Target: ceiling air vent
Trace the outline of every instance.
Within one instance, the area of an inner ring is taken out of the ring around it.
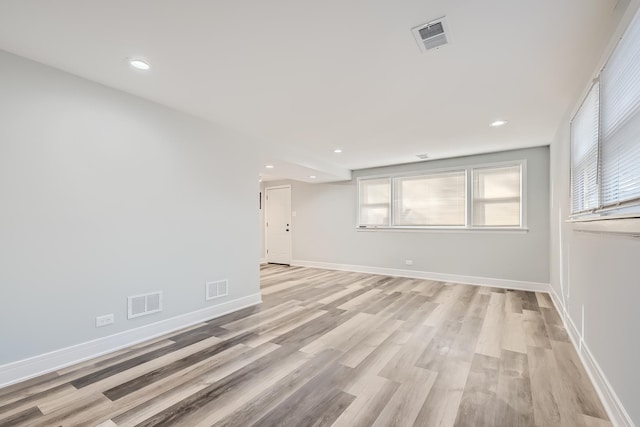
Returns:
[[[429,50],[437,48],[450,43],[447,33],[448,31],[448,27],[444,16],[426,24],[421,25],[412,29],[417,42],[423,52],[427,52]]]

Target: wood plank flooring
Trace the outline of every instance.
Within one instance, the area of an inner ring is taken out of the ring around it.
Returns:
[[[547,294],[543,294],[375,275],[273,265],[261,266],[263,303],[142,344],[0,390],[0,426],[280,426],[602,426],[611,425]]]

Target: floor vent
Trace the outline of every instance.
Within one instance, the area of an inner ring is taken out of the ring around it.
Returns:
[[[132,296],[128,297],[128,317],[129,319],[146,315],[162,311],[162,291],[159,291],[150,293]]]
[[[228,280],[224,280],[214,281],[206,283],[206,300],[210,300],[222,297],[228,295]]]
[[[448,27],[444,16],[438,19],[411,29],[420,48],[424,53],[430,50],[439,48],[450,43],[448,35]]]

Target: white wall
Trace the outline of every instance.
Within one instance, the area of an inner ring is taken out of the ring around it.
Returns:
[[[353,180],[341,183],[323,184],[308,184],[296,181],[286,182],[292,185],[292,210],[297,214],[292,220],[293,260],[410,270],[471,277],[542,283],[549,282],[549,176],[548,147],[535,148],[388,167],[355,171]],[[422,231],[417,232],[397,231],[356,231],[357,203],[356,178],[362,176],[453,167],[521,159],[527,159],[528,211],[528,232]],[[284,182],[264,182],[266,187]],[[406,258],[414,261],[412,266],[405,265]]]
[[[640,300],[640,239],[609,234],[598,234],[580,231],[590,225],[568,223],[570,208],[570,119],[582,100],[579,96],[568,112],[551,146],[551,182],[552,186],[551,223],[551,284],[562,310],[566,310],[568,328],[578,342],[583,339],[582,355],[588,364],[595,363],[599,368],[592,367],[591,372],[596,380],[596,385],[605,393],[605,402],[614,418],[622,423],[629,421],[622,412],[626,410],[631,420],[640,425],[640,401],[636,387],[640,382],[640,352],[638,326],[640,322],[640,312],[637,305]],[[594,66],[592,77],[596,77],[605,60],[632,16],[638,8],[638,1],[631,4],[617,29],[612,30],[613,35],[600,63]],[[607,393],[616,394],[623,408],[617,406],[616,397],[606,397]],[[584,79],[584,94],[588,89],[591,79]],[[607,390],[604,378],[608,381],[611,388]]]
[[[247,139],[184,114],[0,51],[0,365],[258,293],[259,222],[256,203],[258,160]],[[127,296],[163,289],[165,309],[162,313],[126,320]],[[224,278],[230,280],[230,295],[223,299],[205,302],[204,282]],[[96,330],[94,324],[96,315],[115,313],[116,324]]]

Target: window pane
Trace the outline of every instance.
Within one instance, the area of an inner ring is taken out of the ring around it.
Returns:
[[[496,168],[474,169],[473,174],[473,226],[520,226],[521,196],[521,171],[520,166],[509,166]]]
[[[595,83],[571,123],[571,171],[572,193],[572,213],[582,212],[599,207],[598,192],[598,139],[599,105],[599,84]]]
[[[388,206],[384,207],[376,207],[362,206],[360,213],[360,225],[389,225],[389,210]]]
[[[395,183],[396,199],[394,205],[394,225],[415,226],[465,226],[466,185],[465,170],[457,172],[396,179]]]
[[[385,178],[383,179],[361,180],[361,203],[366,204],[389,204],[390,190],[389,179]]]
[[[601,74],[602,91],[601,118],[601,192],[602,198],[601,203],[604,207],[615,206],[620,203],[629,202],[640,202],[640,15],[637,15],[617,45]]]
[[[388,226],[390,221],[389,219],[390,215],[389,211],[390,199],[390,181],[387,177],[380,179],[359,180],[359,225],[370,226]]]
[[[474,205],[474,221],[475,225],[488,226],[519,226],[520,208],[520,202],[489,203],[476,202]],[[485,223],[480,223],[483,219]]]

